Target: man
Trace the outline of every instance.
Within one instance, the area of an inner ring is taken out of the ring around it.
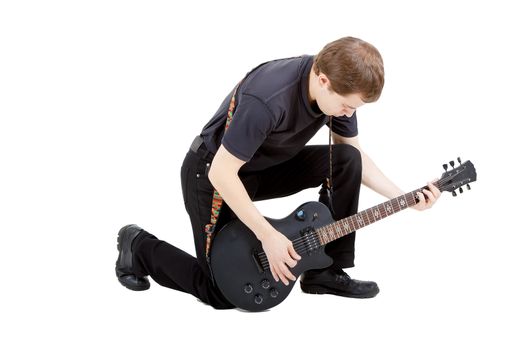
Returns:
[[[356,213],[358,208],[359,189],[362,183],[383,196],[393,198],[405,193],[385,176],[361,148],[358,139],[356,108],[379,99],[384,83],[383,61],[377,49],[368,43],[357,38],[345,37],[328,44],[315,56],[305,55],[266,62],[249,71],[239,85],[230,92],[214,116],[204,127],[191,146],[181,167],[181,180],[185,207],[190,217],[195,240],[196,258],[161,240],[135,225],[127,225],[120,230],[118,240],[119,256],[116,265],[116,273],[120,283],[132,290],[144,290],[149,288],[148,274],[161,285],[192,294],[204,302],[218,309],[234,307],[215,286],[206,257],[206,229],[212,220],[212,202],[215,188],[224,201],[213,232],[217,233],[223,225],[235,217],[239,218],[259,239],[268,258],[271,272],[275,280],[288,285],[290,280],[296,280],[289,270],[301,258],[294,249],[290,240],[271,226],[254,205],[253,201],[287,196],[308,188],[321,186],[319,201],[331,208],[334,219],[338,220]],[[327,293],[346,297],[365,298],[373,297],[380,291],[376,283],[351,279],[343,269],[354,266],[355,232],[326,245],[325,251],[334,261],[333,265],[324,269],[307,271],[301,276],[300,285],[303,292],[319,294]],[[330,126],[334,143],[331,156],[328,145],[304,146],[324,124]],[[439,190],[429,182],[429,189],[418,194],[420,201],[414,208],[420,210],[430,208],[440,195]],[[228,112],[232,119],[226,124]]]

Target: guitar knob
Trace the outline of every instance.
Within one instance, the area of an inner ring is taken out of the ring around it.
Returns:
[[[279,293],[277,289],[273,288],[270,291],[270,295],[272,298],[276,298],[277,297]]]
[[[270,287],[270,281],[267,279],[263,279],[261,282],[261,284],[262,288],[267,289]]]
[[[263,302],[263,298],[262,295],[258,294],[256,296],[255,294],[254,301],[255,303],[259,305],[260,304]]]
[[[296,214],[296,218],[301,221],[304,221],[305,219],[305,214],[304,210],[300,209],[302,210],[297,211]]]
[[[244,286],[244,291],[246,294],[250,294],[253,290],[253,288],[251,284],[249,283]]]

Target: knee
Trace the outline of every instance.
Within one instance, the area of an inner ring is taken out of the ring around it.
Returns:
[[[350,165],[355,168],[362,168],[362,163],[361,152],[355,147],[351,145],[347,144],[335,144],[333,150],[334,160],[341,164],[346,165]]]
[[[236,307],[228,301],[220,291],[217,286],[214,285],[211,279],[208,279],[206,285],[206,290],[203,294],[199,299],[203,302],[209,305],[215,309],[231,309]]]

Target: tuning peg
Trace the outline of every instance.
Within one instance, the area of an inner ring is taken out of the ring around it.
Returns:
[[[460,194],[464,193],[463,192],[463,188],[461,186],[459,189]]]
[[[455,164],[453,160],[452,160],[448,163],[450,164],[452,168],[454,168],[454,164]]]
[[[466,185],[468,190],[471,190],[471,188],[469,184]]]
[[[452,194],[455,198],[457,195],[458,194],[454,191],[456,190],[452,191]]]
[[[459,157],[457,157],[457,160],[459,164],[462,164],[461,158]]]
[[[443,167],[446,172],[448,168],[448,164],[444,163],[446,164],[443,164]]]

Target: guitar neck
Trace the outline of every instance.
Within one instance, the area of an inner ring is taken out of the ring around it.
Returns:
[[[402,195],[348,217],[334,222],[328,225],[317,228],[315,231],[320,245],[325,245],[330,242],[349,234],[355,231],[401,211],[418,203],[419,200],[416,194],[417,192],[421,192],[423,188],[429,189],[426,186],[424,187]]]

